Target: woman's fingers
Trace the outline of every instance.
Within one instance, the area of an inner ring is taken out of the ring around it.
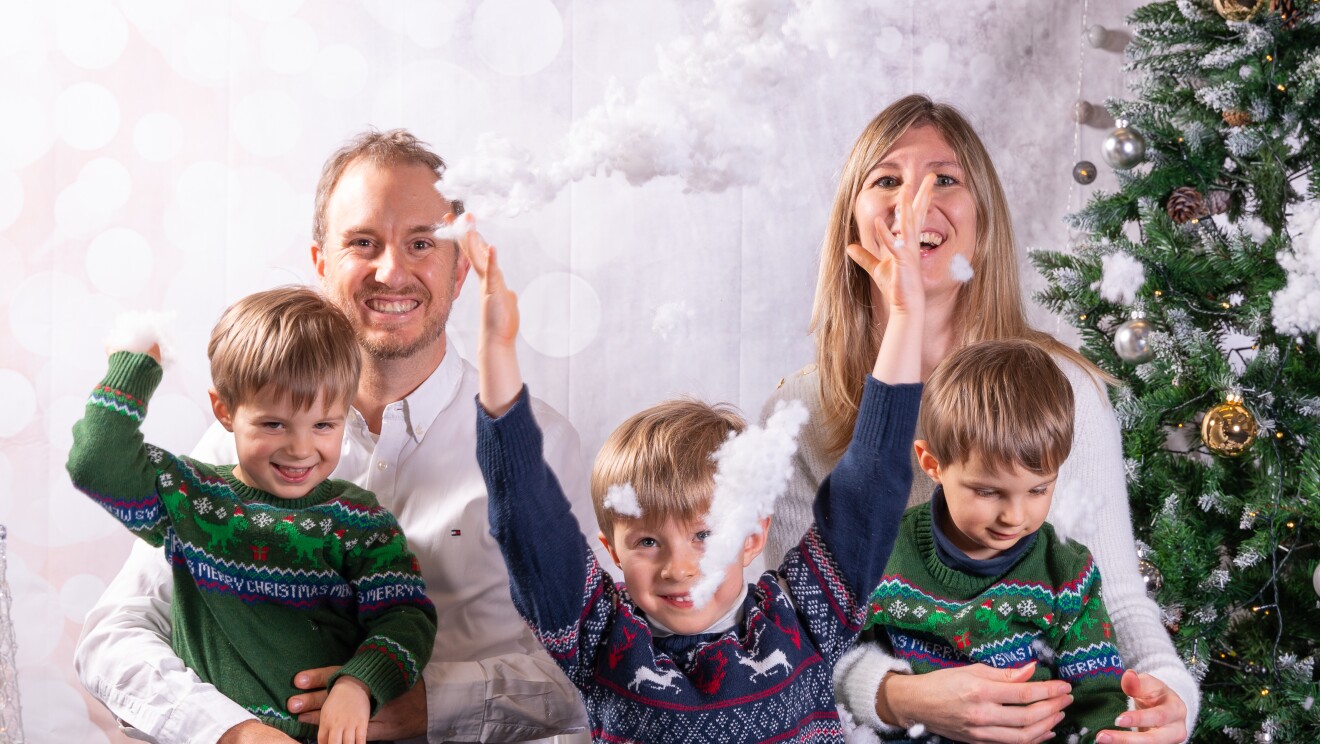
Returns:
[[[865,248],[860,244],[849,244],[846,248],[846,252],[850,259],[860,267],[870,276],[875,277],[875,273],[880,261],[869,249]]]

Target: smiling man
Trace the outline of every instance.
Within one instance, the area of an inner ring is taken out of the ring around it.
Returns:
[[[317,189],[311,256],[323,290],[348,315],[363,353],[363,370],[348,421],[337,476],[372,491],[398,519],[418,560],[438,616],[435,649],[421,681],[408,693],[377,711],[368,735],[372,739],[429,741],[528,741],[582,729],[586,719],[575,690],[535,640],[512,606],[503,559],[489,535],[485,487],[476,462],[472,402],[477,392],[476,370],[458,355],[444,334],[449,313],[469,268],[453,242],[435,238],[434,230],[452,215],[452,204],[435,189],[445,163],[405,130],[361,134],[327,160]],[[289,742],[289,738],[264,725],[184,667],[170,648],[170,568],[158,553],[141,544],[89,615],[75,658],[82,683],[132,730],[131,735],[163,742]],[[562,416],[536,400],[536,416],[546,433],[547,456],[567,493],[588,493],[577,434]],[[308,693],[289,699],[290,711],[312,721],[325,698],[324,683],[335,668],[305,670],[294,682]],[[216,425],[192,454],[206,462],[234,463],[233,437]],[[591,513],[590,504],[573,504],[580,518]]]

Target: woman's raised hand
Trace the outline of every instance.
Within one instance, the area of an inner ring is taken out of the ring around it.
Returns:
[[[874,227],[875,244],[869,244],[864,238],[858,243],[848,245],[846,250],[850,258],[867,272],[886,297],[891,312],[905,313],[916,303],[925,301],[921,273],[920,237],[931,201],[937,175],[930,173],[925,176],[914,196],[911,183],[905,183],[901,189],[896,210],[898,234],[893,234],[883,215],[876,217]]]

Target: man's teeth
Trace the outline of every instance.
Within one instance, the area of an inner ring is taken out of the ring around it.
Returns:
[[[387,301],[377,299],[368,301],[369,307],[377,312],[392,313],[402,313],[410,311],[418,305],[417,300]]]
[[[943,243],[945,239],[942,235],[932,232],[922,232],[920,235],[920,241],[922,245],[928,245],[932,247],[937,247]]]

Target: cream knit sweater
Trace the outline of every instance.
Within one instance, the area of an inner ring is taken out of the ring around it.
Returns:
[[[1073,361],[1056,357],[1056,361],[1071,383],[1075,400],[1074,441],[1070,456],[1061,469],[1049,520],[1064,534],[1090,547],[1104,580],[1104,600],[1115,627],[1120,654],[1128,668],[1153,675],[1171,688],[1188,708],[1187,730],[1191,731],[1199,709],[1199,688],[1179,657],[1161,621],[1158,605],[1146,595],[1139,569],[1126,490],[1120,435],[1116,418],[1101,385]],[[802,432],[787,493],[777,506],[765,554],[775,563],[797,543],[812,521],[812,503],[817,487],[837,462],[825,452],[819,381],[814,364],[784,380],[763,409],[763,421],[779,400],[802,400],[811,416]],[[885,731],[893,730],[875,714],[874,703],[880,681],[889,671],[909,671],[904,663],[876,644],[861,644],[847,655],[836,668],[835,683],[839,702],[849,709],[857,721]],[[909,506],[928,502],[935,485],[917,465],[912,454],[914,477]]]

